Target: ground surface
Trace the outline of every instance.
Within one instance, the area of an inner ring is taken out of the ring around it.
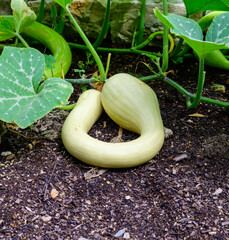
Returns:
[[[0,239],[67,239],[71,240],[86,239],[92,240],[107,239],[132,239],[136,240],[145,239],[192,239],[225,240],[229,239],[229,208],[228,195],[229,191],[228,172],[229,145],[228,124],[229,116],[219,107],[202,103],[197,109],[191,110],[187,109],[183,96],[170,86],[162,82],[150,82],[151,87],[155,90],[159,100],[164,126],[172,130],[174,134],[165,139],[164,147],[155,158],[144,165],[130,169],[120,170],[115,169],[111,170],[94,168],[83,163],[69,155],[65,150],[60,139],[60,132],[62,124],[68,113],[64,111],[55,110],[41,120],[37,121],[33,128],[24,131],[15,130],[27,137],[26,138],[10,131],[2,137],[1,154],[9,150],[12,154],[0,158]],[[112,54],[110,73],[125,72],[141,75],[150,74],[141,62],[149,60],[135,55],[120,55]],[[194,60],[188,60],[178,66],[171,64],[169,68],[175,72],[168,75],[190,91],[195,93],[198,67]],[[218,93],[210,90],[213,83],[228,85],[228,72],[216,69],[206,68],[207,72],[204,95],[223,100],[228,100],[228,93]],[[109,141],[118,134],[118,126],[111,121],[104,113],[97,123],[90,132],[91,135],[105,141]],[[124,140],[131,140],[137,136],[124,130],[123,135]],[[82,53],[76,51],[73,58],[75,65],[82,57]],[[96,67],[87,67],[87,73],[92,73],[96,71]],[[75,100],[79,94],[78,87],[70,100]],[[202,114],[202,117],[189,116],[194,113]],[[68,77],[73,76],[75,71],[71,70]]]

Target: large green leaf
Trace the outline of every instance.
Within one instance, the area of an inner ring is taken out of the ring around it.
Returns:
[[[15,32],[12,26],[9,21],[5,19],[5,18],[1,16],[0,19],[0,41],[4,41],[12,38],[15,36]]]
[[[61,6],[61,7],[66,8],[66,5],[74,1],[72,0],[53,0],[57,3]]]
[[[62,104],[66,104],[69,97],[72,92],[72,85],[60,78],[51,78],[46,80],[41,84],[41,79],[44,72],[45,60],[43,55],[38,50],[30,48],[22,49],[11,47],[5,47],[0,58],[0,120],[7,122],[15,122],[20,127],[24,128],[32,124],[36,120],[41,118],[54,108]]]
[[[187,13],[188,15],[192,14],[196,12],[208,10],[221,11],[228,11],[229,9],[229,0],[183,0],[184,3],[186,7]]]
[[[15,29],[17,33],[20,33],[23,29],[23,28],[28,26],[32,24],[36,19],[36,15],[27,5],[24,0],[11,0],[11,7],[13,11],[14,20],[15,24]]]
[[[203,39],[203,34],[201,29],[199,25],[194,20],[188,19],[184,17],[173,14],[172,14],[168,16],[164,16],[156,7],[155,12],[155,16],[164,24],[169,27],[170,27],[171,32],[184,39],[187,43],[196,53],[200,58],[203,58],[205,54],[206,54],[212,51],[220,49],[226,49],[227,47],[224,43],[204,42]]]
[[[225,43],[229,48],[229,13],[224,13],[220,15],[216,17],[215,17],[207,32],[206,38],[206,42],[207,41],[218,43]]]

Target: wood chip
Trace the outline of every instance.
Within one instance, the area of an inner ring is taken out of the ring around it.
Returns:
[[[189,114],[190,117],[207,117],[205,115],[197,113],[193,113],[195,114]]]
[[[54,188],[52,189],[50,194],[53,199],[54,199],[58,196],[59,192]]]
[[[48,222],[53,218],[50,216],[42,216],[41,218],[44,222]]]

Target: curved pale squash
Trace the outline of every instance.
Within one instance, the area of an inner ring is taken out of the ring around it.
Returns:
[[[150,87],[138,79],[127,74],[117,74],[110,78],[105,84],[101,93],[96,90],[88,90],[81,95],[75,108],[71,111],[64,124],[62,130],[62,140],[68,152],[80,160],[91,165],[107,168],[124,168],[133,167],[145,163],[154,157],[160,150],[164,141],[164,131],[158,103],[156,95]],[[109,116],[118,124],[122,127],[140,134],[140,137],[129,142],[115,143],[109,143],[100,141],[91,137],[87,133],[95,122],[99,117],[102,111],[102,105]]]

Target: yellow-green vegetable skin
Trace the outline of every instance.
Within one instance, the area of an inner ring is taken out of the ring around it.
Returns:
[[[133,167],[144,163],[150,160],[160,151],[164,141],[164,131],[157,98],[152,89],[147,85],[138,79],[127,74],[116,74],[106,82],[101,93],[96,90],[88,90],[81,95],[76,106],[71,112],[65,121],[62,130],[62,140],[68,152],[80,160],[91,165],[107,168],[124,168]],[[91,137],[87,133],[102,113],[103,106],[109,116],[118,124],[122,127],[140,134],[140,137],[129,142],[113,143],[103,142]]]

